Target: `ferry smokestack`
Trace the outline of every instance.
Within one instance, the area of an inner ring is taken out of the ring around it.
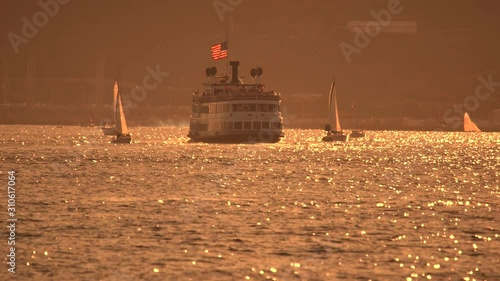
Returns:
[[[231,61],[230,64],[232,68],[232,78],[231,83],[234,84],[238,84],[239,82],[238,75],[238,71],[239,61]]]

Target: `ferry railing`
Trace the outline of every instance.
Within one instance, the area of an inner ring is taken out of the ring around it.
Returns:
[[[210,102],[232,100],[251,100],[249,99],[258,100],[280,100],[281,95],[277,92],[223,92],[215,94],[207,94],[194,92],[193,95],[193,100],[198,100],[201,102]]]

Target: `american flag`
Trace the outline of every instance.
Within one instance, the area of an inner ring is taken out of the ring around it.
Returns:
[[[212,58],[215,60],[226,58],[228,55],[227,44],[228,46],[227,41],[213,46],[211,48]]]

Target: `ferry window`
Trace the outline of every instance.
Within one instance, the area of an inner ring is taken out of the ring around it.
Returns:
[[[233,130],[233,122],[228,122],[228,130]]]
[[[277,110],[277,105],[273,104],[271,104],[270,107],[270,111],[272,112],[276,112]]]
[[[262,122],[262,129],[269,129],[269,122]]]
[[[233,112],[237,111],[237,104],[232,104],[232,110]]]
[[[237,130],[242,130],[242,122],[234,122],[234,129]]]
[[[273,129],[281,129],[281,123],[279,122],[273,122]]]
[[[253,129],[261,129],[261,122],[253,122]]]
[[[208,113],[208,106],[201,106],[200,109],[200,113]]]
[[[266,112],[267,110],[267,104],[257,104],[257,111],[262,112]]]
[[[244,122],[244,129],[247,130],[251,130],[251,122]]]
[[[245,111],[245,107],[244,104],[238,104],[237,107],[237,111]]]
[[[249,104],[249,111],[256,111],[256,104]]]

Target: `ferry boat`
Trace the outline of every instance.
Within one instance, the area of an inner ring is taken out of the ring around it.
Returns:
[[[211,142],[245,143],[266,142],[277,142],[284,136],[283,129],[283,120],[280,107],[281,99],[280,93],[270,90],[266,90],[261,82],[263,71],[260,67],[251,70],[252,81],[248,83],[243,82],[242,77],[238,76],[239,61],[230,61],[232,71],[231,76],[216,76],[218,70],[214,67],[206,68],[206,80],[202,85],[202,89],[193,93],[192,111],[188,136],[192,141]]]

